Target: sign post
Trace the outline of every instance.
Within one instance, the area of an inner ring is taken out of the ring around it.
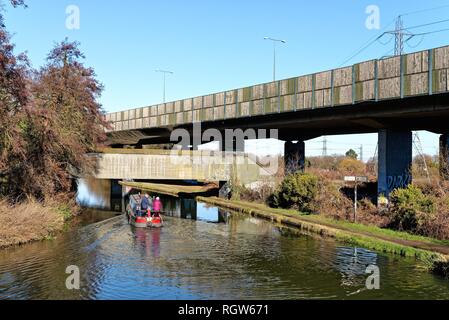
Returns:
[[[354,213],[353,222],[356,223],[357,221],[357,214],[358,204],[357,200],[358,196],[358,184],[360,183],[364,183],[368,182],[368,177],[362,176],[347,176],[343,178],[345,182],[354,182],[355,185],[354,190]]]

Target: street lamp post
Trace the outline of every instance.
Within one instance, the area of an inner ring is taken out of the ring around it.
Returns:
[[[162,73],[163,73],[163,103],[167,102],[166,101],[166,75],[169,74],[173,74],[173,72],[165,70],[155,70],[155,72]]]
[[[273,42],[273,81],[276,81],[276,43],[278,42],[286,44],[285,43],[287,42],[284,40],[276,39],[268,37],[265,37],[264,40],[269,40]]]

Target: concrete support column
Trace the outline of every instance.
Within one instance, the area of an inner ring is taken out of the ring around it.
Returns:
[[[296,144],[290,141],[286,141],[284,149],[284,153],[285,171],[287,174],[294,173],[298,171],[305,171],[305,141],[298,141]]]
[[[401,188],[406,188],[412,181],[412,175],[411,171],[412,161],[412,153],[413,137],[411,131],[400,131],[388,129],[379,130],[378,139],[379,149],[378,154],[379,158],[378,171],[378,192],[379,196],[384,196],[388,198],[390,194],[394,189]]]
[[[123,212],[125,208],[123,206],[123,189],[122,185],[119,184],[119,180],[111,180],[111,194],[110,201],[111,211],[122,212]]]
[[[445,180],[449,180],[449,134],[444,134],[440,136],[440,171],[441,179]]]

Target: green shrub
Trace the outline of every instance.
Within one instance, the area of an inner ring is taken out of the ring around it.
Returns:
[[[72,208],[69,205],[63,204],[57,207],[57,209],[58,213],[62,215],[64,217],[64,221],[66,221],[70,220],[73,216]]]
[[[319,190],[319,179],[316,175],[305,173],[297,172],[286,177],[277,190],[270,198],[269,201],[270,206],[289,209],[296,209],[303,212],[313,212],[313,202],[317,195]]]
[[[419,232],[424,224],[430,219],[431,219],[435,212],[435,204],[433,200],[430,196],[424,195],[422,191],[418,187],[411,185],[405,189],[395,189],[390,196],[391,205],[390,208],[389,213],[391,221],[391,227],[401,230],[406,231]]]

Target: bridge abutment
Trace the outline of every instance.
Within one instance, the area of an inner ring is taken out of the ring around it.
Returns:
[[[440,173],[441,179],[445,180],[449,180],[449,134],[444,134],[440,136]]]
[[[406,130],[402,131],[389,129],[381,129],[378,134],[379,151],[378,180],[378,195],[383,196],[388,198],[390,194],[394,189],[401,188],[406,188],[412,181],[412,175],[411,171],[412,161],[412,150],[413,140],[412,131]]]
[[[284,148],[284,160],[285,170],[286,174],[294,173],[298,171],[305,171],[305,142],[301,140],[296,143],[289,141],[286,142]]]

